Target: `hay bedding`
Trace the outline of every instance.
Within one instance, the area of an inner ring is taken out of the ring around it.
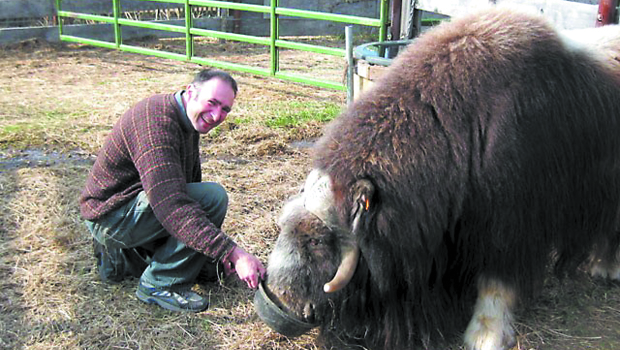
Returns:
[[[89,237],[79,217],[77,198],[94,156],[115,120],[134,102],[153,93],[170,91],[182,87],[199,67],[191,64],[77,45],[52,45],[31,41],[0,50],[0,131],[18,125],[32,125],[18,134],[6,133],[0,141],[0,156],[8,163],[24,149],[74,153],[83,156],[61,162],[19,163],[12,167],[0,167],[0,349],[94,349],[317,349],[313,333],[297,339],[288,339],[273,332],[260,322],[253,310],[252,292],[234,278],[215,283],[200,284],[195,287],[211,298],[210,310],[197,314],[178,314],[140,303],[134,296],[136,280],[128,280],[116,285],[102,284],[97,278]],[[284,199],[296,192],[309,168],[310,149],[295,147],[293,141],[311,140],[320,135],[322,124],[310,123],[291,129],[270,129],[259,124],[272,104],[290,100],[344,103],[344,94],[245,74],[235,74],[242,89],[231,117],[256,119],[257,123],[224,125],[222,133],[205,137],[202,144],[204,180],[221,182],[229,190],[230,206],[224,228],[239,244],[265,261],[278,234],[275,220]],[[518,329],[520,334],[518,349],[608,349],[620,347],[620,305],[618,285],[591,282],[584,274],[580,283],[550,281],[535,310],[526,310]],[[341,75],[341,62],[320,58],[320,64],[308,63],[309,74]],[[213,52],[251,61],[254,50],[227,44],[214,44]],[[286,54],[294,60],[292,67],[307,63],[314,57]],[[169,41],[161,45],[179,45]]]

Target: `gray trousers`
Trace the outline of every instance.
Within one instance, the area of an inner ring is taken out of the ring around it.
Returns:
[[[152,257],[148,266],[142,274],[141,280],[160,288],[167,288],[173,286],[185,286],[193,284],[204,264],[208,262],[213,263],[212,259],[186,246],[167,232],[156,218],[143,190],[138,196],[117,210],[94,222],[86,220],[86,224],[94,238],[108,249],[119,248],[123,249],[139,247],[151,253]],[[225,190],[221,185],[212,182],[189,183],[187,187],[188,195],[198,202],[212,223],[220,229],[225,217],[228,205],[228,197]]]

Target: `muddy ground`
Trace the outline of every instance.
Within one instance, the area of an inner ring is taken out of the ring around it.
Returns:
[[[136,279],[110,285],[101,283],[96,275],[89,236],[79,216],[77,198],[98,150],[114,122],[131,104],[154,93],[167,92],[182,88],[200,67],[193,64],[73,44],[52,45],[34,41],[0,49],[0,348],[9,349],[316,349],[315,332],[293,340],[274,333],[256,317],[252,302],[253,292],[232,277],[217,283],[201,283],[196,287],[211,298],[209,311],[196,314],[176,314],[140,303],[134,296]],[[320,135],[324,124],[317,122],[305,122],[294,127],[271,128],[263,122],[283,111],[307,105],[319,111],[326,105],[345,107],[345,93],[235,72],[241,91],[228,123],[202,141],[203,179],[222,183],[229,192],[231,206],[223,228],[242,246],[266,262],[278,233],[275,221],[283,201],[297,190],[309,168],[312,141]],[[573,280],[560,281],[550,278],[534,306],[520,310],[517,327],[519,342],[514,349],[620,349],[620,288],[617,284],[593,280],[580,272]],[[342,79],[344,67],[342,59],[286,50],[282,66],[310,75]],[[243,44],[208,42],[199,47],[204,56],[250,64],[265,64],[270,56],[263,50]],[[179,48],[178,42],[149,40],[139,45],[162,48]]]

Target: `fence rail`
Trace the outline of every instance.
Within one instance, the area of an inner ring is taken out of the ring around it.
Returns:
[[[345,49],[315,45],[280,39],[280,16],[284,16],[334,22],[379,28],[377,41],[384,41],[387,35],[388,13],[388,0],[379,0],[379,18],[345,15],[283,7],[279,7],[279,0],[271,0],[270,6],[223,1],[201,0],[132,0],[168,3],[183,5],[185,16],[185,26],[121,18],[121,0],[112,0],[113,15],[109,16],[62,10],[63,0],[55,0],[59,22],[59,32],[60,40],[80,43],[170,59],[185,61],[226,69],[273,77],[330,89],[347,90],[347,84],[290,73],[281,72],[279,68],[279,50],[283,48],[299,50],[335,56],[344,58],[346,54]],[[269,17],[269,37],[265,37],[198,28],[194,26],[190,8],[198,6],[261,13]],[[193,44],[194,37],[206,37],[251,43],[268,46],[270,51],[270,65],[268,69],[259,67],[205,58],[194,55]],[[145,28],[155,30],[185,34],[186,45],[184,54],[135,46],[123,43],[121,26]],[[62,24],[65,18],[73,18],[111,24],[114,31],[114,42],[66,34]]]
[[[55,0],[0,0],[0,20],[9,20],[17,18],[31,19],[42,18],[56,15]],[[78,12],[105,13],[111,12],[112,8],[112,4],[110,0],[63,0],[64,6],[71,8]],[[159,10],[180,7],[173,2],[145,2],[141,0],[123,0],[123,10],[128,12],[137,11]]]

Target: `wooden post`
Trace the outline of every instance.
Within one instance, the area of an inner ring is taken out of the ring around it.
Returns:
[[[402,1],[403,0],[391,0],[391,8],[390,31],[390,36],[389,40],[400,40],[401,25]]]
[[[618,0],[600,0],[599,3],[598,12],[596,21],[595,26],[598,27],[617,22],[616,21],[616,9],[618,4]]]
[[[232,33],[239,34],[241,33],[241,19],[242,11],[238,10],[230,10],[232,17],[233,15],[233,20]],[[232,0],[232,2],[238,3],[241,1],[239,0]]]

